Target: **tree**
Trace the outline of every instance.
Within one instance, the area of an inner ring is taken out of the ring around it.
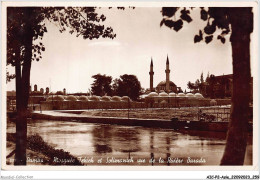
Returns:
[[[189,91],[193,91],[195,88],[195,84],[190,82],[190,80],[187,84],[187,88],[191,90]]]
[[[15,165],[26,165],[26,147],[28,106],[29,90],[30,78],[31,62],[34,60],[39,61],[41,58],[41,52],[45,50],[45,46],[40,42],[44,35],[48,31],[44,21],[50,21],[54,23],[59,27],[59,31],[64,32],[67,28],[71,34],[76,34],[77,37],[81,36],[85,39],[92,39],[101,37],[114,39],[115,35],[111,27],[105,28],[103,25],[97,24],[101,21],[105,21],[106,17],[103,15],[98,15],[95,11],[95,7],[19,7],[7,7],[7,65],[11,65],[15,67],[16,87],[16,105],[17,109],[16,134]]]
[[[120,96],[127,96],[131,98],[133,100],[137,100],[141,94],[141,86],[139,81],[135,75],[129,75],[125,74],[120,76],[120,79],[119,79],[113,82],[117,83],[112,86],[115,87],[116,87],[116,94]]]
[[[204,83],[204,80],[203,73],[202,71],[200,78],[200,83]]]
[[[215,76],[211,74],[209,77],[209,74],[206,80],[206,81],[208,84],[207,92],[206,92],[209,97],[211,98],[215,98],[214,89],[214,85],[216,80]]]
[[[6,72],[6,83],[10,82],[11,80],[15,78],[15,74],[10,74],[7,70]]]
[[[216,38],[225,44],[225,36],[231,32],[230,40],[232,48],[233,66],[233,87],[232,100],[231,115],[227,137],[227,141],[224,154],[221,161],[221,165],[243,165],[247,142],[247,131],[248,123],[250,79],[251,78],[250,65],[250,35],[253,31],[253,18],[252,7],[211,7],[209,8],[201,8],[200,11],[201,19],[208,22],[207,23],[203,30],[199,30],[199,34],[194,36],[194,42],[196,43],[203,40],[207,43],[209,43],[213,40],[214,34],[217,28],[221,30],[221,33]],[[160,26],[164,25],[177,31],[179,31],[183,26],[184,21],[189,23],[193,20],[190,16],[190,12],[193,8],[164,7],[162,10],[163,19]],[[180,11],[180,18],[177,20],[170,19],[175,15],[177,11]]]
[[[91,77],[95,79],[92,85],[91,86],[91,90],[92,94],[99,96],[103,96],[107,94],[108,95],[110,96],[112,94],[112,90],[111,86],[112,78],[111,76],[102,75],[100,74],[96,74]]]

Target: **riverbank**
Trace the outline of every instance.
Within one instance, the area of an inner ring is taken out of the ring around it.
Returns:
[[[87,123],[91,123],[112,124],[118,125],[133,126],[154,127],[159,128],[172,128],[171,121],[172,120],[154,119],[142,119],[134,118],[114,117],[108,117],[94,116],[90,116],[82,114],[65,113],[59,112],[44,111],[41,113],[36,112],[32,114],[32,120],[42,119],[45,120],[66,121],[74,121]]]
[[[27,160],[27,165],[82,165],[77,158],[73,156],[68,152],[67,152],[62,149],[56,149],[44,141],[41,136],[40,136],[36,134],[27,137],[27,156],[26,154]],[[13,133],[7,133],[7,154],[6,159],[7,165],[14,165],[15,147],[15,134]]]
[[[41,119],[63,121],[75,121],[89,123],[94,123],[113,124],[131,126],[139,126],[161,128],[174,128],[171,119],[176,118],[181,121],[199,121],[198,111],[204,112],[207,111],[206,113],[213,117],[214,121],[221,121],[219,114],[224,112],[227,120],[230,108],[224,107],[225,108],[213,107],[210,108],[190,108],[158,109],[133,109],[129,110],[125,109],[116,110],[118,109],[108,110],[72,110],[50,111],[43,111],[41,112],[37,111],[32,114],[32,119]]]

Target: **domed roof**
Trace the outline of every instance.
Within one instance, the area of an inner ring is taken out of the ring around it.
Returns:
[[[194,96],[197,98],[204,98],[202,94],[198,93],[197,92]]]
[[[166,104],[167,102],[168,101],[164,100],[159,103],[161,104]]]
[[[61,95],[58,95],[54,96],[49,96],[46,101],[64,101],[64,97]]]
[[[187,93],[186,96],[188,98],[194,98],[195,97],[194,94],[190,93]]]
[[[169,95],[165,92],[161,92],[160,94],[159,92],[159,96],[163,96],[164,97]]]
[[[44,94],[40,91],[33,91],[32,90],[31,95],[41,95]]]
[[[123,96],[121,99],[121,100],[127,102],[132,100],[127,96]]]
[[[154,97],[159,95],[155,92],[152,92],[148,94],[147,97]]]
[[[102,96],[100,100],[103,101],[111,101],[111,98],[108,96]]]
[[[74,95],[70,95],[65,98],[67,101],[77,101],[77,99]]]
[[[169,93],[169,96],[176,96],[177,94],[173,92]]]
[[[209,102],[212,103],[216,103],[218,102],[214,99],[213,99]]]
[[[88,97],[86,96],[79,96],[78,100],[83,101],[88,101]]]
[[[183,93],[179,93],[178,92],[177,97],[185,97],[185,94]]]
[[[93,95],[95,96],[90,96],[89,99],[91,101],[100,101],[100,97],[98,96],[97,96]]]
[[[113,101],[121,101],[121,97],[117,96],[114,96],[110,99]]]
[[[165,81],[161,81],[157,86],[166,86],[166,81],[164,80]],[[171,81],[169,81],[169,85],[172,86],[177,86]]]

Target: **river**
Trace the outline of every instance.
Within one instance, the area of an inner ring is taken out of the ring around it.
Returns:
[[[224,151],[225,143],[225,133],[217,133],[197,131],[178,132],[170,129],[150,128],[114,125],[96,124],[62,121],[38,120],[28,122],[28,135],[38,134],[49,144],[58,149],[63,149],[69,152],[76,157],[81,158],[82,162],[87,165],[173,165],[219,165]],[[252,142],[250,139],[247,146],[246,155],[244,165],[252,165]],[[13,123],[8,124],[8,132],[15,133],[15,127]]]

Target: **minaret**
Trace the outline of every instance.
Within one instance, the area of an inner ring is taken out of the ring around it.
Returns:
[[[154,76],[153,67],[153,61],[151,57],[150,71],[149,73],[150,75],[150,90],[152,93],[153,89],[153,74]]]
[[[170,92],[170,88],[169,83],[170,85],[170,78],[169,74],[170,76],[169,62],[168,56],[167,54],[166,68],[165,72],[166,74],[166,92],[169,93]]]

